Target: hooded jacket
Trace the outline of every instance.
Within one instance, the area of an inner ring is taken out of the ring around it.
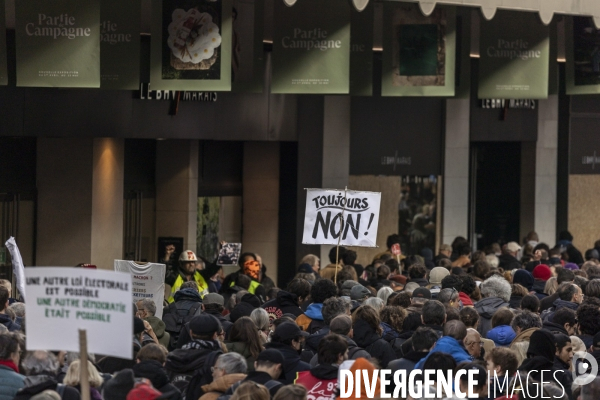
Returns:
[[[558,293],[554,293],[553,295],[547,296],[540,300],[540,309],[539,311],[540,313],[552,307],[553,307],[554,303],[559,297]]]
[[[383,322],[381,322],[380,326],[381,326],[383,330],[382,334],[382,338],[392,344],[395,339],[400,337],[400,333],[398,332],[391,326],[387,323]]]
[[[271,321],[281,318],[285,314],[292,314],[298,317],[303,313],[298,303],[298,296],[294,294],[281,290],[277,294],[275,299],[270,300],[262,305],[262,308],[266,310],[269,315]]]
[[[18,324],[12,321],[9,315],[0,313],[0,324],[4,325],[8,330],[12,332],[14,331],[18,331],[22,328]]]
[[[46,390],[52,390],[56,391],[58,383],[55,378],[48,375],[27,376],[24,381],[24,387],[18,391],[13,400],[28,400],[32,397]],[[68,386],[64,386],[64,393],[61,400],[80,400],[81,396],[77,389]]]
[[[357,345],[353,340],[348,337],[344,335],[340,335],[347,341],[348,347],[348,359],[353,360],[360,358],[364,358],[370,361],[371,355],[367,351]],[[318,363],[318,354],[314,354],[310,361],[311,367],[315,367]]]
[[[164,322],[159,318],[155,316],[150,316],[144,319],[151,325],[154,332],[160,344],[168,348],[170,339],[170,334],[165,331],[166,326]]]
[[[422,287],[425,287],[429,285],[429,281],[427,279],[423,278],[416,278],[414,279],[410,279],[406,282],[408,283],[412,283],[413,282],[418,284]]]
[[[505,253],[498,256],[499,264],[499,268],[503,268],[505,271],[509,270],[518,269],[521,267],[521,263],[513,256]]]
[[[544,293],[546,282],[546,281],[536,279],[533,284],[532,289],[535,293],[534,293],[538,299],[542,300],[547,297],[548,297],[548,295]],[[558,294],[557,297],[558,299]]]
[[[276,342],[270,342],[265,345],[265,348],[273,348],[279,350],[284,357],[284,363],[282,366],[283,370],[279,380],[283,385],[292,384],[297,375],[298,372],[310,370],[310,365],[300,359],[300,354],[293,348],[289,345]]]
[[[325,326],[322,314],[323,303],[311,303],[305,312],[297,317],[296,322],[303,330],[311,334],[316,332]]]
[[[411,350],[402,358],[393,361],[388,364],[388,368],[394,372],[400,370],[406,370],[407,377],[418,362],[424,358],[428,357],[429,352],[424,352]]]
[[[463,292],[459,292],[459,298],[463,305],[464,306],[470,306],[470,307],[474,306],[474,304],[472,300],[467,294]]]
[[[169,378],[164,368],[161,363],[155,360],[144,360],[134,365],[132,368],[135,377],[140,378],[145,378],[150,380],[153,387],[163,393],[172,393],[168,400],[178,400],[182,397],[180,391],[170,383]]]
[[[256,357],[252,355],[251,350],[250,352],[250,347],[247,343],[243,342],[227,342],[226,345],[228,352],[232,352],[237,353],[241,355],[246,359],[247,367],[247,371],[250,372],[254,371],[254,362],[256,361]]]
[[[242,380],[246,378],[246,374],[238,373],[232,374],[227,374],[220,377],[209,384],[202,386],[202,389],[205,394],[200,397],[199,400],[216,400],[220,396],[226,393],[231,386],[237,382]]]
[[[311,351],[315,355],[318,351],[318,346],[322,338],[323,338],[330,333],[330,326],[324,326],[324,327],[307,337],[305,343],[305,347],[304,345],[305,350]]]
[[[422,370],[425,362],[431,354],[437,352],[441,352],[449,354],[454,358],[457,364],[458,364],[464,361],[472,361],[473,359],[468,353],[464,347],[459,341],[452,337],[448,336],[445,336],[436,342],[436,344],[434,347],[425,358],[423,358],[415,365],[414,369],[418,369]]]
[[[530,373],[531,377],[539,382],[542,380],[541,371],[545,371],[544,378],[551,382],[553,381],[558,385],[566,388],[567,383],[563,373],[553,374],[557,370],[554,368],[555,352],[556,347],[554,335],[549,331],[542,329],[538,329],[531,335],[529,347],[527,351],[528,358],[524,360],[518,371],[525,371]]]
[[[386,368],[389,362],[396,358],[392,346],[386,341],[364,320],[358,319],[354,324],[354,334],[353,338],[357,345],[365,349],[371,356],[379,361],[381,368]]]
[[[544,321],[543,320],[543,324],[542,329],[545,329],[550,331],[554,334],[563,334],[569,336],[569,335],[565,328],[562,326],[553,322],[552,323],[550,318]]]
[[[335,365],[318,365],[309,371],[300,372],[294,384],[301,385],[305,387],[308,393],[308,398],[317,398],[323,400],[336,398],[336,394],[338,379],[338,371],[339,367]]]
[[[510,326],[506,325],[500,325],[490,330],[487,334],[487,338],[493,340],[495,345],[498,347],[506,347],[510,345],[516,336],[516,334]]]
[[[487,337],[487,333],[491,328],[491,320],[494,313],[499,309],[503,307],[508,307],[509,303],[498,297],[489,297],[481,300],[477,302],[474,306],[476,310],[480,316],[480,322],[478,328],[478,330],[482,337]]]
[[[0,365],[0,400],[12,400],[19,389],[23,388],[24,384],[25,377],[19,373],[14,370],[18,368],[12,364],[12,368],[6,365]]]
[[[208,341],[200,340],[193,340],[182,348],[174,350],[168,354],[165,366],[166,371],[171,383],[180,390],[184,390],[197,372],[205,372],[210,373],[209,367],[214,365],[215,360],[222,352],[219,343],[215,340]]]

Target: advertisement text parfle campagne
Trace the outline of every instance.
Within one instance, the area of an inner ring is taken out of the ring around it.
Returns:
[[[60,37],[65,37],[69,39],[74,39],[77,37],[89,37],[91,34],[91,28],[87,27],[75,27],[76,21],[75,16],[71,16],[65,13],[53,17],[40,13],[38,14],[37,25],[33,22],[27,23],[25,27],[28,36],[52,37],[56,39]]]
[[[488,57],[493,58],[506,58],[513,59],[517,58],[524,60],[541,57],[541,50],[529,50],[530,43],[522,39],[519,39],[512,41],[502,39],[498,39],[497,47],[491,46],[488,47],[487,52]]]
[[[340,49],[342,45],[342,40],[327,40],[328,32],[319,28],[305,30],[298,28],[294,28],[293,37],[285,36],[282,39],[282,48],[301,49],[306,49],[307,51],[313,49],[318,49],[322,51],[325,51],[329,49]]]

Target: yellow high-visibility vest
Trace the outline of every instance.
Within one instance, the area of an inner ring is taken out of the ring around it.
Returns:
[[[256,291],[257,288],[261,285],[260,282],[253,280],[251,280],[250,286],[248,290],[248,292],[254,295]],[[230,285],[230,287],[231,287],[235,286],[235,282],[233,280]]]
[[[209,293],[208,289],[208,285],[200,273],[196,271],[193,277],[197,284],[200,296],[200,297],[204,297],[205,294]],[[167,301],[170,303],[174,303],[174,295],[180,288],[184,282],[183,277],[179,274],[171,290],[171,294]]]

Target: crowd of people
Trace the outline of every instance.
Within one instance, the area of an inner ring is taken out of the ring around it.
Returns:
[[[342,248],[332,251],[324,268],[316,255],[308,255],[300,261],[295,278],[281,289],[268,282],[258,255],[246,252],[239,257],[239,270],[222,278],[219,266],[196,257],[193,251],[184,251],[165,277],[168,286],[165,304],[156,304],[150,297],[134,303],[133,338],[134,360],[89,354],[88,369],[91,400],[169,399],[174,400],[325,400],[340,397],[340,371],[374,371],[380,369],[411,372],[420,370],[419,379],[428,371],[477,371],[475,379],[463,373],[452,388],[453,395],[440,398],[457,399],[470,383],[479,399],[527,399],[600,400],[600,376],[583,385],[575,377],[593,367],[592,363],[574,364],[574,356],[600,360],[600,256],[597,248],[582,253],[573,246],[571,234],[563,232],[554,248],[540,242],[532,231],[522,245],[512,242],[473,252],[465,238],[458,238],[450,245],[442,245],[436,257],[392,255],[391,248],[401,240],[393,234],[387,240],[388,250],[376,256],[368,266],[358,265],[356,252]],[[26,351],[26,317],[24,304],[10,297],[11,282],[0,281],[0,400],[81,399],[80,358],[78,353]],[[348,398],[369,398],[364,381]],[[383,397],[381,381],[375,380],[374,398]],[[157,317],[157,308],[162,307],[162,318]]]

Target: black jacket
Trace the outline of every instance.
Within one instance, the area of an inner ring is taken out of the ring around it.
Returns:
[[[297,317],[303,313],[302,309],[299,307],[297,295],[281,290],[277,294],[276,298],[264,303],[261,307],[266,310],[269,315],[271,321],[281,318],[285,314],[287,313],[295,315]]]
[[[305,349],[311,351],[315,355],[318,351],[318,346],[320,342],[326,335],[330,333],[330,329],[329,326],[324,326],[324,327],[307,337],[305,343]]]
[[[561,326],[558,324],[554,323],[549,320],[545,320],[543,323],[542,329],[546,329],[550,331],[554,334],[563,334],[569,336],[568,333],[563,326]]]
[[[381,368],[387,368],[388,363],[396,358],[394,351],[390,343],[384,340],[366,321],[359,319],[354,324],[354,334],[353,338],[357,345],[365,349],[371,356],[379,361]]]
[[[498,297],[488,297],[481,300],[474,304],[474,307],[480,316],[480,321],[478,327],[478,331],[482,337],[487,338],[487,332],[492,329],[491,325],[491,321],[492,317],[497,310],[503,307],[508,307],[509,303]]]
[[[569,399],[572,399],[572,392],[571,388],[573,381],[573,377],[571,371],[569,371],[569,365],[565,363],[557,357],[555,357],[553,367],[555,371],[560,371],[556,373],[556,380],[562,384]]]
[[[406,370],[407,377],[421,359],[426,358],[429,353],[428,351],[424,352],[419,352],[412,350],[403,357],[403,358],[391,361],[388,365],[388,368],[394,372],[400,370]]]
[[[179,400],[181,397],[181,391],[171,384],[164,368],[159,361],[152,360],[147,360],[137,363],[132,367],[135,377],[142,378],[146,378],[150,380],[152,384],[152,386],[162,393],[172,393],[168,398],[170,400]]]
[[[14,331],[18,331],[21,329],[20,325],[12,321],[10,317],[6,314],[0,314],[0,324],[4,325],[8,330],[12,332]]]
[[[28,400],[32,397],[46,390],[52,390],[56,391],[58,383],[55,379],[56,378],[45,375],[38,376],[30,376],[25,379],[25,387],[18,391],[13,400]],[[64,386],[64,393],[61,400],[79,400],[82,399],[78,390],[72,387]]]
[[[419,284],[422,287],[429,285],[429,281],[427,279],[423,278],[416,278],[414,279],[410,279],[406,282],[409,283],[414,282]]]
[[[546,281],[536,279],[534,282],[532,289],[535,293],[534,293],[538,299],[542,300],[547,297],[548,297],[548,295],[544,293],[545,285],[546,285]],[[555,297],[558,298],[558,297],[559,296]]]
[[[540,309],[539,311],[540,313],[549,308],[553,307],[553,303],[558,299],[559,299],[558,293],[554,293],[554,294],[545,297],[540,300]]]
[[[270,381],[274,379],[268,373],[260,371],[253,371],[248,373],[246,378],[241,382],[254,382],[258,384],[264,385]],[[281,384],[276,386],[275,386],[269,390],[271,398],[273,398],[279,389],[285,385]]]
[[[521,263],[516,258],[509,254],[500,254],[502,255],[498,256],[499,262],[499,267],[504,269],[505,271],[509,270],[518,269],[521,267]]]
[[[513,309],[520,309],[521,299],[522,301],[523,296],[515,295],[511,295],[509,302],[509,307]]]
[[[348,359],[355,360],[359,358],[364,358],[370,361],[371,355],[367,351],[357,345],[353,340],[348,337],[344,335],[340,335],[347,341],[348,347]],[[310,361],[311,367],[318,365],[318,354],[314,354]]]
[[[221,294],[225,295],[227,291],[231,286],[232,282],[236,281],[238,275],[242,274],[242,270],[239,270],[234,272],[227,275],[223,281],[221,288]],[[264,285],[259,285],[256,289],[255,294],[263,303],[266,299],[266,291]]]
[[[310,365],[300,359],[300,354],[289,345],[275,342],[270,342],[265,345],[265,348],[273,348],[279,350],[283,355],[285,360],[283,366],[283,370],[282,375],[279,380],[281,382],[285,385],[289,384],[293,384],[298,372],[310,370]]]
[[[222,352],[221,348],[218,342],[213,340],[209,341],[198,340],[194,340],[181,349],[177,349],[169,353],[165,365],[165,369],[171,383],[181,391],[189,390],[188,385],[192,385],[192,380],[195,375],[207,376],[209,382],[199,381],[194,384],[199,387],[212,381],[212,376],[208,377],[210,373],[210,367],[214,366],[217,358]]]

